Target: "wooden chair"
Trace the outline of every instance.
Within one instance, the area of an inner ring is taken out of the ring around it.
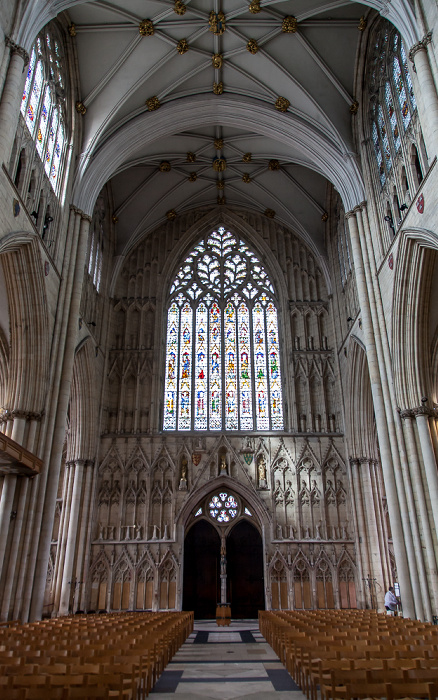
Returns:
[[[409,697],[414,698],[424,698],[428,700],[436,700],[438,696],[437,693],[437,684],[433,682],[428,683],[417,681],[404,682],[400,684],[396,683],[390,683],[386,684],[386,696],[387,700],[396,700],[396,699]]]

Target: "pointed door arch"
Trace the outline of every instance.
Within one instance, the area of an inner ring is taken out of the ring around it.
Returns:
[[[233,618],[244,619],[257,619],[259,610],[265,609],[264,577],[263,564],[263,547],[261,535],[254,525],[243,518],[237,522],[228,534],[226,541],[228,597],[231,604],[231,613]]]
[[[194,610],[196,619],[210,619],[215,617],[217,604],[221,602],[221,546],[225,544],[227,579],[227,602],[231,604],[231,614],[234,619],[257,618],[259,609],[265,609],[265,596],[263,542],[261,532],[260,515],[241,491],[242,485],[236,489],[232,479],[216,479],[216,488],[207,490],[203,488],[197,499],[191,499],[192,505],[190,513],[186,513],[187,532],[184,549],[183,610]]]

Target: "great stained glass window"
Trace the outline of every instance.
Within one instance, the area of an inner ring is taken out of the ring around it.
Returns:
[[[184,261],[171,287],[168,310],[163,430],[198,430],[202,431],[235,430],[249,431],[283,430],[283,407],[277,310],[274,289],[262,264],[246,244],[222,226],[203,238]]]
[[[53,189],[57,189],[65,147],[65,133],[63,121],[64,83],[61,68],[59,43],[46,32],[45,41],[39,36],[32,50],[22,99],[21,110],[27,126],[35,141],[37,151],[44,164],[45,170]]]

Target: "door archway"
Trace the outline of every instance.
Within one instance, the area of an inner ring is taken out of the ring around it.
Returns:
[[[195,619],[211,619],[215,617],[217,602],[220,598],[219,572],[220,550],[220,537],[215,527],[204,519],[192,525],[185,539],[184,552],[183,599],[183,610],[194,610]]]
[[[265,609],[264,588],[263,543],[258,527],[258,520],[251,522],[256,516],[248,502],[233,489],[221,487],[206,495],[192,509],[184,547],[183,610],[194,610],[196,619],[210,619],[215,617],[217,604],[226,602],[231,605],[231,616],[238,619],[257,618],[259,609]]]
[[[229,533],[226,540],[227,558],[227,569],[228,597],[231,604],[231,613],[233,618],[257,619],[259,610],[265,609],[263,559],[263,548],[262,539],[257,529],[245,519],[241,519],[232,529]]]

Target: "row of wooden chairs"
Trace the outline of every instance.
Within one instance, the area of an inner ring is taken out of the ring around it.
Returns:
[[[316,700],[319,685],[322,700],[375,697],[407,697],[411,691],[416,693],[415,697],[424,698],[436,697],[438,676],[438,628],[430,624],[378,614],[374,611],[312,611],[308,614],[302,611],[259,612],[260,631],[276,652],[294,679],[310,699]]]
[[[193,629],[193,613],[119,613],[94,616],[72,616],[23,625],[11,625],[0,629],[0,697],[10,700],[44,700],[72,698],[123,698],[129,700],[146,697],[169,661]]]

